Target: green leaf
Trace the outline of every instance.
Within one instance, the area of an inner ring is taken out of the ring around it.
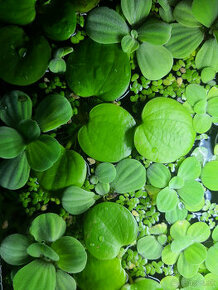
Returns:
[[[196,114],[194,117],[193,122],[193,126],[196,132],[200,134],[207,132],[211,127],[212,123],[212,118],[207,114]]]
[[[163,290],[163,289],[160,284],[156,281],[152,279],[144,278],[137,278],[133,284],[127,284],[122,287],[121,290],[143,290],[145,289],[154,290],[158,289]]]
[[[106,162],[105,163],[101,163],[98,165],[97,166],[95,170],[95,174],[100,182],[103,183],[109,183],[113,181],[115,179],[116,175],[116,169],[113,164]]]
[[[55,58],[51,60],[50,59],[49,65],[50,66],[48,66],[51,72],[56,73],[64,73],[66,70],[66,63],[64,59],[59,58]]]
[[[192,27],[200,27],[201,25],[195,18],[192,12],[192,0],[186,0],[184,1],[180,1],[176,6],[173,12],[173,15],[176,21],[185,26]]]
[[[140,46],[136,53],[137,57],[138,64],[142,73],[147,79],[152,80],[156,80],[160,79],[170,72],[171,69],[173,64],[173,57],[170,51],[164,47],[163,46],[155,45],[152,44],[147,42],[143,42]]]
[[[18,189],[22,187],[27,183],[29,176],[30,171],[30,167],[27,160],[25,152],[22,152],[21,154],[16,157],[12,159],[0,161],[0,185],[5,188],[9,189],[14,190]]]
[[[216,290],[217,287],[218,289],[218,279],[217,274],[208,273],[208,274],[204,276],[206,285],[211,285],[207,287],[208,289],[206,290]]]
[[[194,112],[197,114],[204,114],[206,113],[207,105],[207,101],[208,100],[204,99],[199,101],[194,105]]]
[[[171,26],[168,24],[157,19],[153,18],[152,18],[143,23],[137,30],[138,34],[138,39],[143,42],[147,42],[156,45],[161,45],[166,44],[169,40],[171,36]]]
[[[125,110],[121,107],[114,104],[101,104],[94,107],[91,111],[89,115],[89,122],[79,130],[78,136],[78,140],[81,147],[84,152],[92,158],[99,161],[108,162],[117,162],[122,159],[130,155],[133,147],[133,129],[135,125],[135,121],[131,115]]]
[[[217,177],[218,167],[218,161],[214,161],[216,160],[206,163],[202,170],[201,179],[205,187],[206,187],[211,190],[215,191],[218,190],[218,181]]]
[[[214,87],[212,87],[209,91],[207,97],[209,101],[210,98],[217,97],[218,97],[218,89],[215,85]]]
[[[100,195],[104,195],[108,194],[110,190],[110,186],[109,183],[104,183],[98,182],[100,183],[96,184],[95,189],[96,193]]]
[[[108,260],[99,260],[89,254],[87,264],[85,268],[81,273],[76,275],[77,282],[81,290],[88,290],[86,289],[92,290],[115,289],[120,289],[126,281],[127,277],[126,273],[122,267],[120,259],[116,258]]]
[[[23,151],[24,151],[25,147],[24,141],[22,137],[15,129],[8,127],[3,126],[1,127],[0,128],[0,157],[3,158],[10,159],[16,157]]]
[[[34,20],[36,15],[35,6],[36,0],[20,0],[19,2],[15,0],[9,0],[5,1],[1,1],[0,6],[0,21],[4,23],[7,23],[21,25],[25,25],[30,23]]]
[[[211,247],[210,247],[207,253],[207,257],[205,263],[208,270],[212,273],[216,275],[217,275],[218,271],[218,247],[213,246]]]
[[[27,36],[23,29],[17,26],[11,26],[4,26],[0,28],[0,71],[0,78],[7,82],[11,84],[16,85],[24,86],[29,85],[39,80],[44,74],[47,68],[51,53],[51,49],[48,42],[43,36],[31,34],[30,38]]]
[[[30,244],[30,242],[26,236],[19,234],[14,234],[7,236],[2,242],[0,248],[0,254],[2,259],[7,263],[11,265],[19,266],[20,265],[26,264],[29,260],[30,259],[26,251],[27,248]]]
[[[209,28],[213,22],[214,22],[218,15],[218,4],[217,0],[210,0],[209,2],[206,0],[193,0],[192,8],[192,12],[194,16],[200,23]]]
[[[180,284],[179,279],[175,276],[167,276],[163,278],[160,283],[163,288],[163,289],[168,290],[174,290],[178,289]]]
[[[163,247],[162,246],[157,240],[154,236],[147,236],[138,240],[137,245],[137,249],[138,253],[144,257],[145,259],[154,260],[159,259],[161,256],[162,251]]]
[[[197,158],[193,156],[194,157],[189,157],[184,160],[180,165],[178,171],[178,176],[182,178],[184,181],[193,179],[197,179],[200,176],[201,172],[201,165]]]
[[[26,249],[27,253],[31,256],[37,258],[46,257],[44,258],[49,259],[56,262],[57,261],[59,260],[59,257],[55,251],[51,248],[45,244],[41,243],[33,243]]]
[[[184,185],[184,180],[183,178],[179,176],[176,176],[172,178],[169,183],[169,188],[174,189],[179,189],[183,187]]]
[[[121,45],[123,52],[130,54],[137,50],[139,47],[139,42],[133,38],[133,37],[129,35],[125,35],[122,39],[121,41]]]
[[[214,229],[212,233],[212,239],[217,242],[218,240],[218,224]]]
[[[181,209],[180,204],[178,204],[175,209],[174,209],[171,211],[169,211],[165,213],[165,217],[168,223],[172,224],[176,222],[176,221],[183,220],[187,217],[188,212],[186,208],[183,206]]]
[[[197,204],[193,205],[188,205],[188,204],[184,202],[185,208],[189,211],[193,212],[197,212],[201,210],[204,206],[205,205],[205,201],[204,197],[202,197],[202,201],[201,199]]]
[[[182,277],[181,282],[181,286],[185,288],[181,288],[183,289],[188,290],[195,290],[196,288],[200,290],[203,290],[208,289],[206,285],[204,280],[204,276],[199,273],[198,273],[191,278],[186,278]],[[203,286],[205,285],[206,287]]]
[[[87,171],[86,164],[84,160],[80,154],[72,150],[67,150],[61,147],[61,153],[57,161],[50,168],[45,171],[41,172],[35,172],[39,183],[45,190],[49,191],[62,190],[67,187],[73,185],[80,187],[82,186],[85,180]]]
[[[180,190],[179,188],[178,193],[180,197],[187,205],[192,206],[193,206],[199,203],[202,199],[204,195],[204,189],[202,185],[198,182],[194,180],[188,180],[186,181],[185,181],[184,185]]]
[[[87,12],[94,8],[98,4],[100,0],[71,0],[74,6],[76,11],[82,13]]]
[[[86,211],[94,204],[96,199],[95,197],[96,195],[92,192],[87,191],[80,188],[76,186],[71,186],[64,190],[62,200],[62,205],[64,209],[68,212],[73,215],[77,215],[82,213]]]
[[[171,24],[172,28],[171,37],[169,41],[166,45],[166,48],[170,50],[174,58],[185,58],[190,56],[191,54],[200,44],[203,41],[204,35],[200,28],[196,27],[187,27],[182,25],[178,23],[175,23]]]
[[[176,208],[176,207],[179,202],[179,200],[177,194],[175,190],[171,189],[168,187],[167,187],[163,189],[158,193],[156,203],[157,203],[157,207],[160,212],[165,212],[170,211]]]
[[[216,39],[210,39],[205,42],[204,43],[198,52],[195,59],[195,62],[197,69],[201,69],[205,67],[209,67],[214,68],[217,72],[218,68],[218,45]]]
[[[192,155],[196,157],[199,162],[200,162],[201,166],[203,166],[208,158],[208,149],[204,147],[200,146],[200,147],[195,148],[193,152],[192,151]]]
[[[36,121],[29,119],[25,119],[27,120],[22,120],[18,125],[17,129],[19,133],[20,133],[25,141],[26,145],[27,144],[38,139],[41,133],[40,129]]]
[[[71,119],[72,115],[72,109],[69,101],[64,97],[56,93],[53,94],[48,96],[37,106],[35,118],[37,121],[40,127],[43,132],[47,132],[57,128],[64,124],[65,124]]]
[[[210,67],[204,67],[202,71],[201,72],[201,78],[202,82],[206,84],[207,83],[211,81],[215,78],[216,74],[216,70],[214,68],[209,66]]]
[[[140,0],[121,0],[121,5],[122,11],[125,17],[126,18],[130,25],[135,25],[140,23],[149,15],[151,8],[152,4],[152,0],[146,0],[148,1]]]
[[[66,224],[64,220],[59,216],[57,214],[51,213],[45,213],[47,214],[42,214],[35,218],[33,221],[29,230],[30,234],[34,237],[36,241],[41,242],[45,241],[48,242],[53,242],[57,240],[61,237],[62,237],[65,232],[66,228]]]
[[[164,234],[167,232],[167,227],[166,223],[161,222],[163,223],[157,224],[155,225],[150,228],[149,229],[149,233],[153,235],[157,235]]]
[[[195,139],[195,133],[192,127],[192,119],[187,110],[180,104],[174,100],[167,98],[157,97],[146,104],[143,110],[142,115],[143,123],[136,128],[134,139],[135,146],[138,152],[143,156],[152,161],[162,163],[167,163],[172,162],[187,154],[192,147]]]
[[[87,39],[81,43],[79,47],[68,57],[66,77],[68,85],[75,94],[82,97],[89,97],[94,96],[106,101],[113,101],[123,95],[128,88],[131,76],[131,70],[128,55],[123,52],[119,45],[105,45],[99,44]],[[117,82],[118,78],[120,82]]]
[[[172,12],[171,5],[170,7],[170,2],[167,0],[158,0],[158,4],[162,7],[159,8],[159,14],[162,19],[166,22],[169,23],[173,21],[174,19]]]
[[[55,289],[56,281],[56,273],[54,265],[38,259],[33,261],[19,270],[18,271],[13,280],[13,282],[14,290],[24,290],[28,289],[35,290],[42,290],[44,289],[49,290],[53,290]]]
[[[188,227],[189,229],[190,223],[186,220],[181,220],[183,221],[178,221],[174,224],[171,226],[170,230],[170,234],[174,240],[175,239],[177,238],[184,237],[186,235],[187,231]]]
[[[213,117],[218,117],[218,97],[213,97],[215,98],[210,98],[208,101],[207,112]]]
[[[61,151],[61,147],[59,143],[52,137],[48,135],[41,135],[38,140],[34,141],[28,145],[26,149],[27,157],[30,166],[33,170],[40,171],[44,171],[48,169],[56,162],[60,155]]]
[[[57,270],[56,275],[56,286],[55,290],[76,290],[76,283],[73,277],[66,273],[61,270]]]
[[[178,272],[184,277],[186,278],[190,278],[194,276],[198,271],[199,265],[190,264],[186,259],[183,253],[181,253],[178,260],[177,265]]]
[[[130,244],[136,240],[138,229],[137,224],[132,214],[124,207],[115,203],[109,202],[105,202],[97,205],[88,212],[85,218],[84,227],[84,237],[86,246],[89,252],[95,257],[102,260],[111,259],[115,258],[118,254],[122,246]]]
[[[199,243],[194,243],[194,244],[189,246],[184,252],[184,256],[187,262],[191,264],[198,265],[200,265],[206,259],[207,255],[207,251],[206,247]]]
[[[100,43],[105,44],[119,43],[121,41],[122,37],[128,34],[129,30],[128,26],[123,18],[115,11],[114,10],[107,7],[100,7],[93,10],[93,11],[89,13],[86,24],[86,30],[89,37],[93,40]]]
[[[195,84],[191,84],[186,87],[186,91],[185,93],[188,103],[192,106],[193,106],[198,102],[202,100],[206,100],[207,98],[206,91],[203,86],[202,86]]]
[[[43,29],[46,36],[51,39],[57,41],[62,41],[66,40],[75,32],[77,20],[75,10],[73,3],[70,3],[70,1],[52,1],[48,4],[43,6],[45,7],[43,11],[44,12],[40,14],[40,23]]]
[[[32,115],[32,102],[28,95],[21,91],[15,90],[13,91],[12,91],[8,94],[4,95],[0,102],[0,119],[6,124],[10,127],[14,127],[16,128],[20,121],[23,120],[30,119]]]
[[[85,250],[83,246],[78,240],[74,238],[69,236],[65,236],[55,241],[51,246],[59,256],[60,258],[58,262],[57,261],[57,265],[60,269],[69,273],[78,273],[82,271],[85,267],[87,260],[87,255]]]
[[[179,253],[186,249],[187,248],[194,243],[193,242],[193,241],[191,237],[187,236],[182,236],[184,237],[179,237],[175,238],[171,244],[171,250],[174,252]]]
[[[191,237],[195,243],[196,242],[201,243],[205,241],[209,238],[210,234],[210,229],[208,225],[206,223],[202,222],[196,222],[189,227],[187,232],[187,236]]]
[[[152,163],[147,170],[147,175],[148,179],[152,186],[160,188],[163,188],[167,186],[170,180],[171,176],[171,174],[169,170],[165,165],[158,163]]]
[[[116,169],[116,177],[112,183],[111,186],[117,193],[125,193],[138,190],[142,188],[144,185],[146,181],[146,171],[144,166],[138,161],[134,159],[124,159],[117,164]]]
[[[165,247],[162,252],[162,261],[167,265],[171,265],[175,264],[178,258],[179,254],[179,253],[174,252],[171,250],[171,246],[169,245],[165,246]]]

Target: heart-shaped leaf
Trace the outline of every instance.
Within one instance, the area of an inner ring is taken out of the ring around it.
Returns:
[[[204,185],[205,186],[209,189],[214,191],[218,190],[218,181],[217,177],[218,167],[218,161],[214,160],[207,163],[206,164],[203,168],[202,171],[201,178]]]
[[[194,180],[187,180],[186,182],[185,180],[184,186],[180,189],[178,191],[179,196],[180,196],[187,205],[192,206],[198,204],[202,199],[204,195],[204,189],[202,185],[198,182]]]
[[[112,182],[115,178],[117,173],[116,174],[116,169],[113,164],[106,162],[105,163],[101,163],[96,167],[95,171],[95,175],[101,183],[108,183]]]
[[[205,241],[209,238],[210,234],[210,229],[208,225],[206,223],[202,222],[196,222],[189,227],[187,232],[187,236],[191,237],[195,242],[201,243]]]
[[[47,214],[42,214],[35,218],[32,223],[29,231],[31,235],[35,238],[36,241],[41,242],[45,241],[48,242],[53,242],[57,240],[61,237],[62,237],[65,232],[66,228],[66,224],[64,220],[59,216],[57,214],[51,213],[45,213]]]
[[[82,127],[78,133],[78,137],[79,143],[84,152],[91,157],[99,161],[108,162],[117,162],[122,159],[130,155],[133,147],[133,129],[135,125],[135,121],[131,115],[125,110],[119,106],[112,104],[101,104],[94,107],[91,111],[89,115],[89,120],[88,124]]]
[[[164,165],[159,163],[153,163],[147,170],[147,175],[148,179],[152,186],[159,188],[163,188],[167,186],[170,180],[171,176],[169,169]]]
[[[76,283],[73,277],[66,273],[61,270],[57,270],[56,275],[56,286],[55,290],[76,290]]]
[[[97,205],[88,212],[85,218],[84,227],[84,237],[87,249],[93,256],[97,258],[102,260],[111,259],[115,258],[118,254],[122,246],[130,244],[136,240],[138,229],[137,224],[132,214],[124,207],[115,203],[109,202],[105,202]]]
[[[199,243],[194,243],[194,244],[188,247],[184,252],[184,256],[187,262],[194,265],[199,265],[206,259],[207,255],[207,251],[206,247]]]
[[[67,62],[67,67],[66,78],[69,86],[72,91],[79,96],[86,97],[96,96],[106,101],[112,101],[123,95],[127,89],[129,85],[131,74],[129,59],[127,55],[122,50],[119,45],[105,45],[99,44],[87,39],[71,54]],[[120,82],[116,82],[118,78]]]
[[[192,12],[192,0],[182,0],[184,1],[180,1],[176,6],[173,12],[173,15],[176,21],[185,26],[192,27],[200,27],[201,25],[195,18]]]
[[[217,275],[218,269],[218,246],[213,246],[211,247],[210,247],[207,253],[207,257],[205,263],[208,270],[212,273],[216,275]],[[216,245],[218,245],[217,243]]]
[[[136,128],[134,139],[136,149],[141,155],[152,161],[162,163],[172,162],[188,153],[190,149],[191,149],[195,139],[195,133],[192,126],[192,119],[187,110],[180,104],[174,100],[166,98],[157,97],[146,104],[143,110],[142,115],[143,123]]]
[[[45,244],[41,243],[34,243],[30,245],[26,250],[29,255],[36,258],[44,257],[53,261],[58,261],[59,259],[59,257],[55,251],[51,248]]]
[[[218,68],[218,45],[216,39],[210,39],[205,42],[204,43],[198,52],[195,59],[196,67],[199,69],[201,69],[205,67],[211,67],[215,69],[217,72]]]
[[[147,236],[138,240],[137,245],[137,249],[138,253],[144,257],[146,259],[152,260],[159,259],[161,256],[162,251],[163,247],[162,246],[157,240],[154,236]]]
[[[158,193],[156,203],[157,201],[157,207],[160,212],[165,212],[170,211],[175,209],[179,201],[177,194],[175,190],[171,189],[168,187],[167,187],[163,189]]]
[[[186,181],[187,180],[196,179],[200,176],[201,172],[201,167],[200,163],[197,159],[197,158],[193,156],[194,157],[189,157],[184,160],[179,167],[178,174],[178,176],[182,178],[182,179]]]
[[[208,2],[207,0],[193,0],[192,7],[192,12],[194,16],[200,23],[209,28],[216,18],[217,18],[218,14],[218,4],[217,0],[212,0]]]
[[[143,187],[146,181],[146,171],[144,166],[138,161],[134,159],[124,159],[117,164],[116,169],[116,177],[112,183],[111,186],[117,193],[124,193],[133,191],[138,190]]]

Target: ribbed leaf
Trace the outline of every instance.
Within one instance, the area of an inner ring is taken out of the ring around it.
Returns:
[[[121,41],[122,37],[128,34],[129,30],[128,26],[123,18],[115,11],[109,8],[105,7],[99,7],[90,12],[87,19],[86,28],[87,33],[90,38],[95,41],[103,44],[107,44],[118,43]]]
[[[154,236],[147,236],[138,240],[137,245],[137,249],[138,253],[144,257],[146,259],[153,260],[158,259],[162,256],[161,255],[163,248],[162,246],[157,240]]]
[[[54,265],[50,263],[48,263],[38,259],[38,260],[33,261],[18,271],[13,280],[13,282],[14,290],[25,290],[29,289],[34,290],[54,290],[56,285],[56,273]]]
[[[103,183],[109,183],[111,182],[115,179],[116,175],[116,169],[114,165],[110,163],[106,162],[105,163],[101,163],[97,166],[95,170],[95,174],[99,181]]]
[[[166,212],[165,215],[165,219],[166,219],[168,223],[172,224],[176,222],[176,221],[183,220],[187,217],[188,212],[186,208],[184,207],[180,208],[180,204],[178,204],[174,210]]]
[[[187,231],[190,226],[190,223],[186,220],[180,220],[182,221],[178,221],[171,226],[170,231],[170,235],[171,235],[173,239],[175,239],[186,236]]]
[[[139,42],[129,35],[127,35],[123,37],[121,41],[121,45],[123,52],[128,53],[132,53],[139,48]]]
[[[3,126],[1,127],[0,128],[0,157],[8,159],[16,157],[25,149],[25,145],[22,137],[15,129],[8,127]]]
[[[199,177],[201,173],[201,165],[197,158],[193,156],[194,157],[189,157],[187,158],[180,164],[178,172],[178,176],[182,177],[185,180],[195,179]]]
[[[166,45],[166,46],[171,52],[174,58],[184,58],[190,56],[191,53],[199,46],[202,41],[204,37],[204,35],[200,28],[196,27],[197,28],[187,27],[182,25],[178,23],[174,23],[170,25],[172,26],[171,37],[169,41]]]
[[[195,104],[202,100],[206,100],[207,98],[206,91],[203,86],[201,86],[197,84],[189,84],[186,88],[186,92],[185,92],[187,100],[190,105],[194,107]]]
[[[207,114],[196,114],[193,119],[193,127],[197,133],[201,134],[206,132],[211,128],[212,124],[212,118]]]
[[[55,290],[76,290],[76,283],[73,277],[66,273],[61,270],[57,270],[56,275],[56,286]]]
[[[210,247],[208,251],[207,256],[205,263],[207,268],[209,271],[217,276],[218,270],[218,243],[217,243],[212,247]]]
[[[170,265],[171,265],[175,264],[178,258],[179,254],[179,253],[174,252],[171,250],[171,246],[170,244],[168,245],[163,249],[162,254],[162,260],[165,264]]]
[[[47,135],[41,135],[38,140],[34,141],[27,146],[27,157],[29,164],[31,168],[37,171],[44,171],[51,167],[57,160],[59,158],[61,151],[61,147],[59,143],[52,137]]]
[[[209,28],[216,18],[217,18],[218,14],[218,1],[216,0],[209,0],[211,1],[205,0],[193,0],[192,8],[192,12],[195,18],[201,23],[205,26]]]
[[[36,241],[40,242],[44,241],[49,242],[53,242],[60,238],[65,232],[66,228],[66,224],[64,220],[59,216],[57,214],[51,213],[45,213],[47,214],[42,214],[35,218],[32,223],[30,229],[30,234],[34,237]]]
[[[121,5],[122,11],[125,17],[126,18],[130,25],[135,25],[141,22],[149,15],[151,8],[152,4],[152,0],[121,0]]]
[[[186,278],[190,278],[194,276],[198,271],[199,267],[199,265],[190,264],[185,258],[184,254],[182,253],[181,253],[178,260],[177,264],[177,268],[179,272],[182,276]]]
[[[14,190],[18,189],[24,186],[28,180],[30,171],[30,167],[27,160],[26,155],[24,152],[12,159],[8,160],[4,160],[0,162],[0,185],[5,188],[9,189]]]
[[[206,247],[199,243],[194,243],[194,244],[188,247],[184,252],[184,256],[188,263],[196,265],[200,265],[206,258],[207,254],[207,250]]]
[[[171,3],[167,0],[159,0],[157,1],[158,3],[161,7],[159,8],[159,12],[160,16],[165,22],[169,23],[173,21],[174,20],[171,6],[170,5]]]
[[[201,25],[195,18],[192,12],[192,0],[182,0],[184,1],[180,1],[176,6],[173,12],[173,15],[176,21],[185,26],[192,27],[200,27]]]
[[[36,110],[36,113],[35,118],[37,121],[40,127],[43,132],[47,132],[51,130],[55,129],[64,124],[65,124],[71,119],[72,115],[72,109],[70,104],[68,100],[64,97],[60,95],[55,93],[46,97],[38,106]]]
[[[218,45],[216,39],[209,39],[203,44],[201,48],[198,52],[196,56],[195,62],[198,69],[200,69],[206,67],[211,67],[218,71]]]
[[[177,194],[175,190],[171,189],[168,187],[166,187],[159,192],[157,196],[157,207],[160,212],[165,212],[169,211],[174,210],[177,205],[179,201]]]
[[[69,236],[65,236],[52,243],[52,247],[59,256],[60,258],[58,262],[57,261],[57,265],[60,269],[69,273],[78,273],[82,271],[85,267],[87,260],[87,255],[85,250],[83,246],[78,240],[74,238]]]
[[[37,258],[46,257],[44,258],[49,259],[53,261],[58,261],[59,259],[59,257],[55,251],[51,248],[45,244],[43,243],[33,243],[26,249],[27,253],[31,256]]]
[[[39,127],[36,121],[29,119],[25,119],[27,120],[22,120],[18,125],[17,129],[20,134],[21,134],[24,139],[26,144],[30,143],[30,142],[34,141],[39,138],[41,132]]]
[[[202,185],[198,182],[194,180],[187,180],[186,182],[185,180],[184,186],[180,189],[178,191],[179,196],[182,198],[187,205],[192,206],[198,204],[202,199],[204,195],[204,189]]]
[[[32,102],[28,95],[21,91],[16,90],[12,91],[8,94],[6,94],[0,102],[0,119],[6,124],[11,127],[17,127],[17,126],[21,120],[23,120],[30,119],[32,115]]]
[[[165,165],[158,163],[153,163],[147,170],[147,176],[149,181],[152,186],[159,188],[163,188],[167,186],[171,178],[171,174],[169,170]]]
[[[193,241],[200,243],[204,242],[209,238],[210,234],[210,229],[208,225],[206,223],[202,222],[196,222],[190,226],[187,231],[187,236],[191,237]]]

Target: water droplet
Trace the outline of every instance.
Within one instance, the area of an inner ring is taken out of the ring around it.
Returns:
[[[103,236],[99,236],[99,238],[98,238],[100,242],[103,242],[104,241],[104,237]]]

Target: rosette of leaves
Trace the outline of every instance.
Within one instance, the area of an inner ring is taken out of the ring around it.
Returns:
[[[32,102],[28,95],[20,91],[12,91],[12,92],[4,96],[1,102],[0,119],[8,126],[0,126],[0,157],[2,158],[0,164],[0,185],[3,187],[14,190],[20,188],[25,185],[29,177],[30,168],[40,172],[48,169],[56,162],[61,152],[61,146],[51,135],[41,133],[46,133],[68,122],[72,115],[72,111],[71,106],[67,99],[57,94],[49,95],[40,103],[36,109],[36,113],[33,121],[32,116]]]
[[[213,0],[209,1],[205,0],[181,0],[176,6],[173,12],[173,16],[178,23],[171,23],[172,31],[170,41],[165,45],[172,53],[174,58],[184,58],[189,56],[201,44],[204,39],[206,39],[197,54],[195,61],[197,69],[203,69],[202,74],[202,78],[203,82],[207,82],[213,79],[218,69],[218,55],[217,32],[218,0]]]
[[[135,51],[139,67],[142,73],[147,79],[154,80],[160,79],[167,74],[171,70],[173,63],[173,57],[171,53],[164,45],[169,41],[171,34],[171,26],[167,23],[165,23],[155,18],[147,18],[150,12],[152,4],[152,0],[145,1],[143,0],[121,0],[121,8],[125,19],[117,12],[107,7],[99,7],[90,12],[87,19],[86,30],[89,37],[95,41],[104,44],[121,43],[121,46],[124,52],[129,54]],[[128,24],[124,21],[127,20]]]
[[[29,85],[39,80],[45,73],[46,69],[47,69],[51,54],[51,49],[47,40],[43,36],[36,34],[28,35],[21,27],[13,25],[5,26],[0,28],[0,78],[6,82],[15,85],[24,86]]]
[[[182,221],[178,221],[171,226],[170,230],[170,234],[173,240],[171,244],[167,245],[162,252],[162,261],[168,265],[172,265],[176,263],[178,272],[185,278],[191,278],[197,274],[200,265],[206,260],[207,256],[207,249],[202,243],[208,239],[210,235],[210,228],[206,223],[202,222],[197,222],[191,225],[186,219]]]
[[[207,132],[211,127],[213,123],[217,123],[218,121],[218,89],[215,87],[213,87],[207,92],[205,88],[199,85],[195,84],[191,84],[186,87],[185,95],[187,100],[185,107],[187,104],[190,110],[190,111],[193,115],[193,126],[196,132],[200,134]]]
[[[13,290],[20,290],[29,289],[33,290],[44,289],[54,290],[69,289],[76,290],[76,283],[74,279],[70,274],[80,273],[85,267],[87,259],[87,254],[82,244],[76,239],[70,236],[63,236],[66,229],[66,223],[61,217],[53,213],[47,213],[38,216],[33,221],[29,230],[30,236],[27,236],[19,234],[14,234],[7,237],[1,242],[0,253],[2,258],[8,264],[16,266],[22,266],[16,273],[13,279]]]

